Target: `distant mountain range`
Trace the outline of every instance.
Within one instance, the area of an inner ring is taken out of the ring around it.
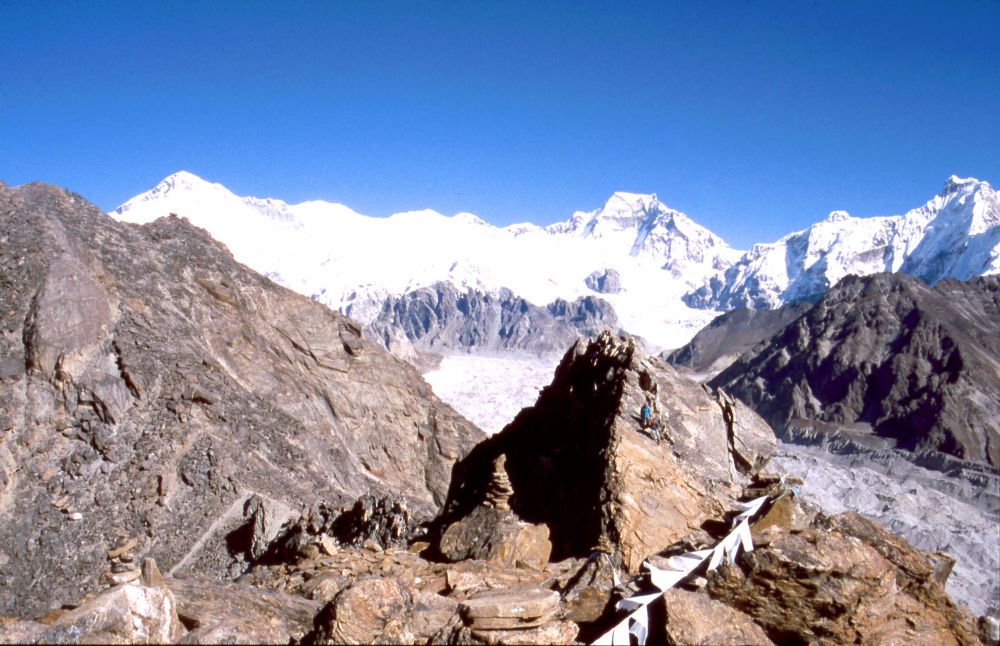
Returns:
[[[661,349],[679,347],[721,311],[743,306],[762,310],[801,300],[816,300],[845,275],[895,271],[916,275],[931,283],[947,277],[963,278],[1000,272],[1000,208],[996,192],[985,181],[950,177],[940,195],[902,216],[854,218],[842,212],[771,244],[758,244],[745,253],[732,249],[718,236],[652,195],[617,192],[598,210],[574,213],[568,220],[544,228],[528,223],[498,228],[467,212],[448,217],[430,210],[401,213],[385,218],[366,217],[343,205],[319,201],[291,205],[279,200],[236,196],[226,188],[181,171],[119,207],[111,216],[142,224],[173,212],[204,228],[230,248],[236,258],[278,282],[348,314],[366,326],[370,338],[433,342],[439,349],[549,351],[553,340],[522,327],[514,344],[498,336],[503,327],[475,317],[489,308],[436,314],[424,323],[449,322],[446,329],[391,327],[401,305],[449,285],[475,301],[521,299],[533,309],[532,325],[567,330],[564,325],[544,317],[558,302],[579,303],[581,299],[600,299],[602,316]],[[455,319],[473,316],[469,324],[455,325]],[[469,328],[493,332],[469,336]]]
[[[855,218],[842,211],[833,211],[825,221],[788,235],[773,243],[756,245],[729,268],[710,279],[708,284],[683,297],[689,306],[728,310],[738,307],[769,309],[791,302],[816,299],[847,275],[866,275],[882,272],[897,272],[917,276],[931,285],[945,278],[966,279],[1000,272],[1000,199],[987,182],[951,176],[945,183],[941,193],[922,206],[900,216]]]

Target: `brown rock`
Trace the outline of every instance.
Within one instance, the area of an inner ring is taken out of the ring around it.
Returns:
[[[633,340],[604,334],[595,339],[581,340],[565,354],[552,383],[544,389],[533,407],[524,410],[503,431],[481,444],[457,467],[441,523],[446,527],[475,511],[485,496],[494,471],[491,465],[502,454],[506,456],[506,470],[515,493],[509,504],[518,518],[549,527],[553,559],[586,558],[598,545],[606,545],[629,572],[638,572],[643,561],[707,522],[722,518],[755,471],[764,467],[777,444],[772,431],[752,410],[729,400],[726,413],[715,397],[656,358],[642,358]],[[658,442],[641,428],[640,409],[654,392],[659,399],[660,420],[672,442]]]
[[[843,643],[975,643],[975,626],[969,611],[956,607],[935,579],[935,567],[928,555],[913,548],[877,524],[851,512],[831,518],[818,515],[809,528],[798,533],[768,532],[769,544],[741,557],[740,568],[722,568],[709,575],[707,590],[712,597],[749,614],[775,641]]]
[[[506,510],[510,509],[509,505],[509,501],[514,491],[511,485],[510,480],[505,468],[506,456],[502,454],[493,461],[493,470],[490,481],[487,487],[485,501],[486,506],[492,507],[496,509]]]
[[[441,536],[439,546],[441,554],[450,561],[459,561],[469,559],[480,559],[494,561],[514,567],[520,564],[537,569],[543,568],[548,561],[552,547],[548,539],[549,529],[543,525],[535,525],[518,520],[511,511],[481,506],[464,518],[450,525]]]
[[[458,608],[465,623],[474,629],[497,630],[507,630],[539,626],[551,620],[559,606],[559,594],[554,591],[537,588],[520,588],[479,593],[461,603]]]
[[[472,628],[471,635],[475,638],[487,644],[521,645],[542,644],[574,644],[579,631],[579,626],[571,621],[551,621],[540,626],[528,629],[504,630],[483,630]]]
[[[150,587],[166,587],[166,586],[154,558],[145,558],[142,563],[141,573],[142,585]]]
[[[182,579],[167,577],[166,584],[176,597],[178,616],[193,630],[185,638],[187,643],[218,643],[222,642],[249,643],[287,643],[301,640],[312,628],[313,618],[322,607],[321,603],[294,596],[234,583],[226,583],[193,576]]]
[[[751,617],[720,602],[711,599],[708,595],[674,588],[666,591],[663,596],[666,609],[666,619],[665,632],[668,642],[676,644],[713,646],[734,645],[751,645],[772,646],[773,642],[759,625],[754,623]]]
[[[0,496],[18,505],[0,505],[0,544],[11,561],[3,567],[7,585],[0,586],[0,613],[31,617],[75,600],[108,566],[102,543],[108,530],[142,527],[155,537],[142,555],[153,557],[166,574],[200,573],[223,579],[241,575],[267,548],[283,523],[282,507],[298,509],[325,502],[338,508],[366,494],[404,493],[416,522],[428,521],[446,497],[452,468],[484,434],[437,399],[415,369],[357,336],[358,325],[314,301],[282,288],[236,262],[226,248],[183,219],[169,216],[143,226],[117,222],[78,196],[50,186],[34,184],[13,188],[0,186],[0,330],[0,359],[21,365],[0,381],[3,445],[0,449]],[[34,532],[49,537],[40,544],[22,539]],[[52,502],[65,498],[65,514],[54,513]]]
[[[397,643],[408,643],[413,640],[407,621],[413,602],[412,592],[395,579],[374,577],[358,581],[338,594],[316,619],[317,630],[315,637],[317,643],[350,644],[367,644],[392,640]]]

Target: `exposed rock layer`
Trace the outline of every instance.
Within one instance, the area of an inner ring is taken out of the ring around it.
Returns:
[[[194,571],[219,575],[241,571],[248,546],[235,531],[267,500],[272,534],[302,504],[351,502],[364,493],[406,492],[415,513],[428,517],[444,499],[452,466],[482,434],[436,398],[414,369],[360,338],[360,329],[351,321],[238,265],[225,248],[183,220],[171,216],[141,227],[115,222],[78,196],[45,185],[0,188],[0,583],[0,614],[33,615],[77,597],[105,569],[105,550],[121,536],[137,538],[136,557],[154,556],[166,571]]]
[[[560,352],[581,336],[594,335],[605,327],[618,328],[618,319],[611,305],[596,296],[581,297],[571,302],[560,299],[541,307],[529,302],[506,289],[490,294],[468,288],[464,292],[449,283],[439,282],[401,295],[387,297],[379,315],[366,329],[366,334],[391,349],[401,344],[397,338],[399,329],[416,349],[424,351],[459,350],[516,350],[542,354]]]

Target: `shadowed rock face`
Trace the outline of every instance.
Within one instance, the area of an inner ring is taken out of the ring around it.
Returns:
[[[400,330],[416,349],[426,351],[457,350],[519,350],[542,354],[560,352],[581,336],[595,334],[606,327],[616,328],[620,325],[611,305],[598,297],[582,297],[570,302],[560,299],[540,308],[503,288],[498,294],[485,294],[470,288],[463,292],[448,283],[437,283],[397,297],[392,295],[385,301],[381,313],[368,327],[366,334],[391,348],[396,330]]]
[[[690,342],[681,348],[661,355],[667,363],[679,368],[687,369],[697,374],[713,376],[730,365],[742,354],[781,330],[811,307],[811,303],[799,302],[773,310],[755,310],[744,308],[737,308],[715,318],[695,335]]]
[[[632,340],[603,333],[596,339],[578,341],[565,355],[551,384],[543,390],[535,405],[521,412],[505,429],[477,447],[456,468],[443,523],[465,516],[485,499],[494,460],[503,452],[514,493],[508,505],[522,520],[549,526],[554,561],[569,556],[586,556],[596,549],[614,552],[629,570],[636,571],[644,558],[676,541],[711,518],[721,518],[751,474],[766,463],[775,447],[775,437],[765,422],[743,405],[729,410],[695,383],[683,378],[657,358],[642,357]],[[653,416],[666,436],[658,443],[652,430],[642,430],[640,412],[644,403],[660,401]]]
[[[912,451],[934,450],[976,462],[1000,466],[1000,290],[1000,277],[983,277],[966,282],[944,281],[931,288],[915,278],[897,274],[879,274],[862,278],[851,276],[843,280],[810,310],[769,340],[766,345],[742,357],[710,382],[745,401],[782,433],[792,427],[821,425],[889,438],[900,448]],[[856,429],[860,423],[871,431]]]
[[[452,467],[483,435],[435,397],[413,368],[362,339],[357,324],[244,268],[204,232],[173,216],[142,227],[115,222],[78,196],[39,183],[11,189],[0,184],[0,587],[0,614],[32,615],[79,597],[80,590],[93,586],[105,565],[105,550],[120,536],[138,537],[137,557],[154,556],[166,572],[223,575],[242,571],[245,546],[236,544],[253,495],[287,517],[302,505],[348,503],[365,493],[404,492],[416,516],[428,517],[444,500]]]

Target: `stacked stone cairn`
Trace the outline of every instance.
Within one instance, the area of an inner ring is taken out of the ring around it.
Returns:
[[[492,475],[485,494],[485,501],[486,505],[495,509],[504,510],[510,510],[509,501],[514,492],[510,479],[505,467],[506,459],[506,454],[501,454],[494,460]]]

